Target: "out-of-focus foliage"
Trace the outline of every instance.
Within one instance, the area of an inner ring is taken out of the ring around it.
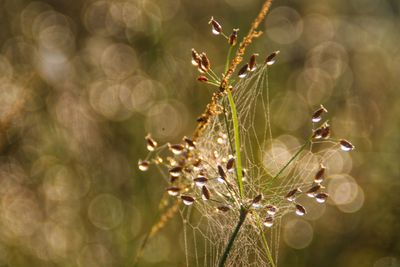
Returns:
[[[144,174],[137,170],[138,159],[146,154],[143,136],[149,131],[159,142],[176,141],[194,131],[195,120],[209,100],[212,90],[197,82],[195,70],[190,67],[190,48],[206,51],[217,71],[221,73],[227,49],[226,40],[211,35],[208,22],[211,15],[217,18],[227,32],[240,27],[239,36],[243,36],[262,3],[258,0],[215,0],[193,1],[176,0],[44,1],[0,0],[0,266],[131,266],[140,242],[157,216],[158,206],[166,184],[156,169]],[[336,134],[350,139],[357,146],[351,158],[337,157],[339,168],[345,168],[350,174],[333,192],[334,205],[328,205],[316,219],[297,221],[282,226],[283,235],[279,260],[281,266],[331,266],[354,267],[361,266],[388,267],[400,266],[400,210],[399,206],[400,106],[400,2],[396,0],[347,0],[305,1],[276,1],[263,27],[264,34],[253,43],[247,53],[258,52],[263,55],[275,50],[281,50],[279,61],[269,73],[274,136],[285,134],[300,137],[309,135],[307,124],[311,112],[323,102],[332,116],[331,125]],[[183,266],[185,262],[180,219],[176,217],[150,241],[140,261],[139,266]]]

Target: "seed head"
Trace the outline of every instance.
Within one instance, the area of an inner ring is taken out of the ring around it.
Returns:
[[[276,214],[277,210],[278,210],[276,206],[272,205],[268,205],[264,208],[266,208],[268,214],[272,216],[274,216]]]
[[[263,224],[264,226],[269,228],[273,226],[273,220],[274,220],[273,216],[268,215],[264,221]]]
[[[326,139],[330,137],[330,125],[328,123],[324,123],[324,124],[313,132],[312,138],[317,139]]]
[[[228,172],[233,172],[233,167],[235,162],[235,158],[233,157],[232,157],[227,161],[226,168]]]
[[[346,151],[350,151],[354,149],[356,147],[353,145],[348,141],[344,139],[341,139],[339,142],[340,145],[342,150],[348,152]]]
[[[239,29],[233,29],[233,31],[229,38],[228,42],[231,46],[235,46],[237,42],[237,38]]]
[[[253,54],[250,58],[248,66],[249,70],[250,71],[252,72],[256,70],[257,66],[256,68],[256,56],[258,56],[258,54]]]
[[[269,66],[274,64],[276,61],[276,57],[280,52],[281,51],[276,51],[272,53],[266,58],[265,63],[266,64]]]
[[[184,150],[184,146],[180,144],[168,144],[168,146],[171,151],[174,155],[180,155]]]
[[[170,187],[166,189],[168,194],[171,196],[177,196],[179,194],[180,190],[180,188],[178,187]]]
[[[185,195],[182,195],[181,198],[184,204],[188,206],[189,206],[193,204],[195,200],[193,197]]]
[[[173,177],[179,177],[182,173],[182,167],[178,166],[176,167],[174,167],[169,170],[169,174]]]
[[[243,78],[247,76],[247,73],[249,68],[249,64],[247,63],[239,69],[238,74],[239,78]]]
[[[202,189],[202,199],[205,200],[205,201],[210,199],[210,192],[206,186],[203,186]]]
[[[206,184],[208,180],[205,176],[200,175],[193,179],[194,183],[195,181],[196,186],[201,187],[202,187]]]
[[[201,59],[199,54],[193,47],[191,51],[192,59],[191,61],[192,65],[197,66],[199,66],[199,64],[201,61]]]
[[[286,196],[285,197],[287,200],[291,202],[295,200],[297,194],[301,192],[302,191],[298,188],[296,188],[288,192]]]
[[[320,184],[317,184],[313,186],[307,191],[306,192],[307,196],[313,198],[322,187]]]
[[[313,113],[312,118],[312,122],[316,123],[317,122],[321,121],[322,117],[323,112],[324,113],[327,113],[328,112],[326,108],[321,104],[319,109],[318,109]]]
[[[204,72],[208,72],[211,67],[210,61],[209,60],[206,54],[206,53],[202,52],[200,56],[201,56],[201,65]]]
[[[226,182],[226,176],[225,172],[222,167],[223,166],[219,165],[217,167],[219,176],[218,179],[218,181],[222,183]]]
[[[327,199],[328,198],[328,194],[326,193],[318,193],[315,197],[316,201],[319,203],[324,203]]]
[[[302,205],[298,204],[295,205],[296,209],[296,214],[300,216],[304,216],[306,214],[306,210]]]
[[[199,76],[198,76],[197,80],[201,82],[208,82],[208,78],[205,76],[201,75]]]
[[[324,176],[326,168],[326,167],[321,164],[320,167],[320,168],[317,173],[316,173],[314,178],[314,182],[318,184],[322,183]]]
[[[152,138],[150,134],[148,134],[145,138],[147,145],[147,149],[150,151],[154,151],[157,146],[157,142],[153,139]]]
[[[211,24],[212,26],[212,32],[214,35],[218,35],[222,33],[222,27],[212,16],[208,24]]]
[[[260,194],[256,196],[252,201],[252,207],[255,208],[260,208],[261,206],[262,194]]]
[[[149,165],[150,165],[149,161],[145,160],[139,160],[138,165],[139,170],[143,171],[147,171],[149,169]]]

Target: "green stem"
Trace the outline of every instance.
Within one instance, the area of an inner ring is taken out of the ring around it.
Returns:
[[[220,259],[218,267],[224,267],[229,254],[233,246],[233,244],[240,230],[240,229],[244,222],[246,218],[248,212],[245,208],[241,207],[239,220],[231,236],[223,254]]]
[[[306,147],[309,143],[310,145],[310,141],[308,141],[304,143],[286,164],[283,168],[281,168],[279,172],[273,177],[271,179],[269,183],[270,183],[279,177],[286,169],[299,155]]]
[[[228,70],[230,61],[231,54],[233,49],[233,46],[230,46],[228,52],[226,61],[225,66],[224,73],[226,74]]]
[[[261,239],[267,256],[272,266],[272,267],[276,267],[276,266],[273,260],[272,254],[269,248],[269,246],[264,233],[262,224],[261,223],[260,219],[257,215],[257,223],[259,230],[260,230],[262,239]]]
[[[234,153],[234,149],[233,147],[231,135],[229,127],[229,125],[226,112],[226,100],[224,97],[222,101],[223,102],[224,114],[224,119],[226,127],[228,138],[230,149],[230,150],[232,154]]]
[[[243,189],[242,172],[241,151],[240,141],[239,128],[238,118],[236,108],[232,94],[231,90],[228,87],[227,91],[229,103],[231,110],[233,124],[234,136],[235,150],[236,160],[235,160],[237,176],[237,180],[239,187],[239,191],[241,199],[243,199]]]

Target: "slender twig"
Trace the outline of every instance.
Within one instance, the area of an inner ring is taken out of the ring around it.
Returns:
[[[233,246],[235,240],[247,216],[248,212],[248,210],[243,207],[241,207],[240,213],[239,220],[230,238],[222,256],[220,259],[218,266],[220,267],[224,267],[229,254]]]
[[[234,152],[234,148],[232,143],[232,139],[230,131],[228,119],[227,118],[226,109],[227,103],[226,105],[226,100],[224,97],[222,101],[223,105],[223,110],[224,108],[223,114],[224,120],[226,127],[228,137],[229,147],[230,145],[230,150],[233,155]]]
[[[289,160],[285,165],[285,166],[281,168],[277,174],[270,179],[269,184],[279,177],[286,169],[300,154],[306,147],[307,145],[311,143],[310,139],[309,141],[305,142],[298,150]]]
[[[227,90],[228,97],[229,103],[231,110],[232,119],[233,123],[234,138],[235,150],[236,159],[235,161],[237,177],[237,181],[239,188],[240,198],[243,198],[243,189],[242,172],[241,151],[241,147],[239,131],[239,123],[236,108],[232,94],[231,90]]]
[[[231,45],[229,48],[227,55],[225,66],[224,71],[224,73],[228,73],[227,72],[229,68],[229,66],[232,50],[233,50],[233,46]]]
[[[272,267],[276,267],[276,266],[273,259],[272,254],[267,241],[265,235],[260,219],[258,215],[256,217],[257,221],[257,225],[260,231],[261,235],[261,240],[265,250],[267,256],[272,266]]]

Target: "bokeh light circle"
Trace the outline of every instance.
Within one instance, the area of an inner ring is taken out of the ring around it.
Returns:
[[[122,222],[124,215],[124,211],[121,200],[113,195],[109,194],[100,194],[91,200],[88,210],[88,215],[89,219],[92,223],[94,225],[100,229],[105,230],[109,230],[114,228],[118,226]]]

